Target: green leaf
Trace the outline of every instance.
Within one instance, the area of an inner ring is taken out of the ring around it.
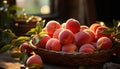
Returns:
[[[38,22],[36,23],[36,27],[29,30],[26,34],[26,35],[39,34],[42,30],[45,24],[45,20],[44,20],[40,22]]]
[[[12,52],[11,57],[16,58],[21,58],[22,57],[22,53],[16,52],[14,53],[13,54]]]
[[[7,51],[11,49],[12,45],[10,44],[8,44],[4,46],[0,49],[0,53],[6,52]]]
[[[36,34],[36,29],[34,28],[31,29],[25,34],[28,35]]]
[[[25,36],[22,36],[18,37],[18,38],[13,40],[12,43],[14,47],[18,46],[24,42],[27,41],[31,40],[30,39],[30,37]]]
[[[28,54],[24,52],[22,53],[21,62],[23,64],[25,64],[28,58]]]
[[[114,32],[114,30],[113,29],[110,29],[102,31],[103,34],[110,34]]]
[[[2,42],[7,44],[11,42],[11,40],[17,37],[10,29],[5,29],[4,31],[3,29],[2,36],[2,41],[1,39]]]

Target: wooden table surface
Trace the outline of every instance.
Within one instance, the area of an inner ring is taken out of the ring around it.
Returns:
[[[20,69],[21,64],[20,63],[19,59],[15,59],[11,57],[10,56],[8,53],[2,53],[4,54],[0,54],[0,69]],[[44,63],[44,65],[43,69],[103,69],[103,66],[102,65],[96,66],[97,65],[93,66],[83,66],[85,67],[81,66],[77,67],[70,66],[66,66],[54,64],[48,63]],[[119,66],[120,66],[120,65],[119,64]]]

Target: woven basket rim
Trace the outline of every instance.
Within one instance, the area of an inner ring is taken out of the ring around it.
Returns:
[[[30,46],[35,50],[42,50],[48,52],[61,54],[66,55],[64,54],[75,55],[89,55],[102,53],[107,52],[111,52],[115,49],[112,48],[107,50],[102,50],[96,51],[92,53],[84,53],[80,52],[76,51],[78,52],[72,52],[74,53],[70,52],[58,51],[50,50],[43,48],[39,48],[32,44],[32,41],[30,41]]]

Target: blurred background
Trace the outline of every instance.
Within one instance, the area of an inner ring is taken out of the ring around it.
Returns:
[[[120,19],[119,15],[119,11],[120,12],[118,7],[119,5],[117,1],[109,0],[73,0],[75,1],[71,0],[29,0],[31,1],[27,0],[1,0],[0,5],[1,8],[0,9],[1,10],[0,15],[0,24],[1,24],[0,26],[5,27],[1,25],[3,24],[2,23],[6,22],[7,18],[6,19],[3,13],[6,11],[2,11],[5,7],[9,8],[15,5],[23,8],[22,11],[16,10],[8,12],[11,14],[11,13],[14,14],[18,14],[22,15],[22,14],[26,13],[26,15],[33,16],[31,15],[35,16],[39,16],[46,20],[46,22],[50,20],[55,20],[60,22],[61,23],[65,22],[66,20],[70,18],[74,18],[80,21],[81,24],[84,25],[82,24],[90,26],[91,24],[96,22],[97,21],[103,21],[109,26],[113,26],[112,21],[114,20],[112,19],[118,20]],[[14,26],[15,21],[14,23],[10,23],[10,26]],[[5,5],[7,2],[7,6]]]

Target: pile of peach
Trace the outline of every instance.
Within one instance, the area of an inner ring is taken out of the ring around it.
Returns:
[[[42,32],[46,32],[48,34],[38,34],[32,35],[32,40],[33,46],[34,44],[37,48],[41,48],[51,50],[63,52],[76,53],[76,52],[83,53],[92,53],[96,51],[105,50],[107,50],[111,48],[112,46],[112,34],[104,34],[103,32],[104,30],[108,30],[110,28],[104,25],[102,25],[98,23],[94,23],[89,27],[85,25],[80,25],[80,22],[72,18],[71,18],[69,19],[64,23],[60,24],[59,22],[53,20],[49,21],[46,25],[42,30]],[[41,66],[43,65],[43,63],[41,57],[38,55],[35,54],[28,58],[27,62],[26,60],[26,65],[37,64]],[[20,47],[19,46],[21,52],[25,52],[30,53],[33,51],[31,47],[30,46],[29,42],[25,42],[21,44]],[[37,60],[34,60],[35,59]]]
[[[111,48],[112,46],[112,38],[111,34],[103,34],[102,31],[110,29],[107,26],[99,24],[100,23],[95,23],[93,24],[89,27],[85,25],[80,25],[80,22],[79,21],[72,18],[71,18],[69,19],[65,22],[66,23],[61,24],[58,22],[53,20],[49,21],[46,25],[42,30],[42,32],[47,32],[47,34],[43,34],[35,35],[33,39],[33,42],[36,47],[40,48],[44,48],[50,50],[66,52],[75,53],[73,52],[88,53],[92,53],[99,50],[107,50]]]

